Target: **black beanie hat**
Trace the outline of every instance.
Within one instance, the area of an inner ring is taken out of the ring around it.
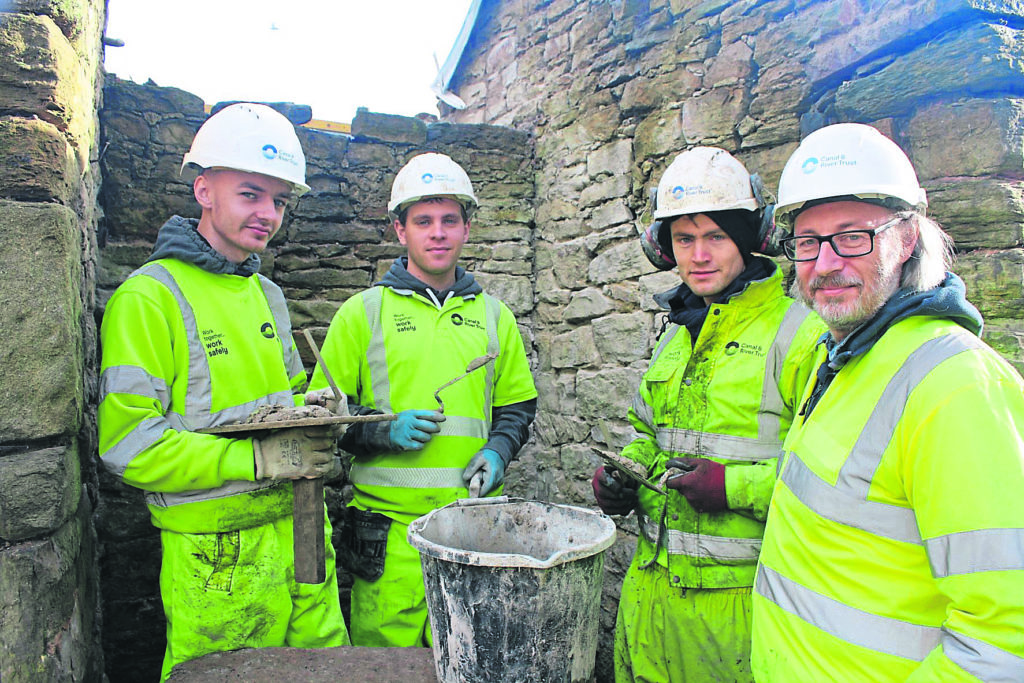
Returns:
[[[749,263],[752,251],[757,248],[758,234],[760,226],[759,212],[740,209],[730,210],[706,213],[729,237],[738,248],[745,264]]]

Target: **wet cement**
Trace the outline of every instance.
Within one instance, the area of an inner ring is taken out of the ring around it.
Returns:
[[[287,681],[302,681],[306,683],[338,683],[342,681],[358,681],[362,683],[407,683],[437,680],[431,650],[427,648],[391,648],[341,647],[317,649],[281,648],[249,649],[211,654],[176,666],[168,679],[174,683],[231,683],[235,682],[270,683],[283,683]]]

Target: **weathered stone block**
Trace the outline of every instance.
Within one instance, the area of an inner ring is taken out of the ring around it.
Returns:
[[[537,373],[535,381],[538,392],[538,414],[545,413],[571,415],[575,414],[575,375],[570,372],[563,373],[551,372]]]
[[[665,112],[656,112],[647,117],[637,124],[633,141],[634,158],[642,161],[652,157],[659,157],[671,150],[677,150],[683,147],[684,139],[681,115],[677,109]]]
[[[570,301],[564,310],[564,321],[572,323],[578,323],[602,316],[608,313],[613,308],[611,303],[597,288],[588,288],[574,293]]]
[[[1009,248],[1024,245],[1024,188],[1019,181],[982,177],[933,181],[925,183],[929,201],[929,213],[945,227],[961,250],[981,248]]]
[[[907,150],[920,179],[927,179],[948,176],[979,176],[997,174],[1018,175],[1024,166],[1024,100],[1014,98],[974,99],[949,103],[935,103],[916,110],[906,127]]]
[[[629,175],[619,175],[596,182],[584,188],[580,195],[579,206],[585,209],[626,196],[627,196],[631,188],[631,179]]]
[[[628,368],[606,367],[599,370],[580,370],[576,376],[577,415],[585,419],[616,419],[625,416],[640,380],[641,374],[639,370]]]
[[[516,316],[523,316],[528,315],[534,306],[533,290],[530,278],[498,274],[489,274],[477,271],[474,276],[484,289],[488,293],[504,302]]]
[[[68,521],[77,509],[81,488],[78,449],[72,446],[50,448],[29,452],[13,453],[0,457],[0,541],[17,542],[54,532]]]
[[[613,314],[592,321],[595,344],[604,361],[628,364],[648,357],[650,352],[651,328],[651,317],[649,313],[638,312],[627,314]]]
[[[596,208],[591,215],[589,227],[593,231],[598,231],[613,226],[633,221],[633,214],[622,200],[617,199],[606,203]]]
[[[574,368],[597,365],[601,360],[594,341],[593,332],[591,326],[584,326],[550,338],[550,362],[552,367],[558,369]]]
[[[357,138],[363,138],[418,145],[427,141],[427,127],[424,122],[416,118],[371,112],[361,108],[357,113],[351,124],[351,134]]]
[[[331,222],[309,222],[296,220],[287,230],[285,242],[299,244],[357,244],[378,243],[382,242],[382,231],[379,227],[346,223],[342,224]]]
[[[0,200],[0,329],[10,331],[0,352],[0,443],[68,436],[77,433],[84,403],[81,325],[82,305],[80,295],[81,265],[79,221],[72,211],[60,205],[19,203]]]
[[[0,547],[0,679],[7,682],[99,680],[98,658],[94,652],[96,597],[95,580],[91,579],[95,552],[95,543],[89,520],[90,505],[83,493],[78,513],[52,536],[47,539]]]
[[[84,168],[87,163],[92,117],[83,115],[93,109],[91,84],[81,78],[79,57],[50,17],[24,14],[10,14],[5,12],[0,27],[0,102],[4,102],[4,110],[29,115],[33,114],[70,134],[72,144],[76,146],[79,167]]]
[[[737,126],[747,112],[750,98],[749,92],[744,87],[719,87],[711,90],[697,97],[688,98],[682,105],[682,133],[688,144],[708,144],[719,143],[733,135]]]
[[[650,273],[655,270],[643,254],[640,244],[637,240],[631,240],[614,246],[597,256],[592,260],[588,269],[588,278],[591,283],[598,284],[604,284],[629,279]]]
[[[848,119],[868,120],[909,113],[922,100],[945,94],[960,96],[964,94],[984,96],[988,93],[1005,91],[1007,83],[1019,82],[1024,74],[1024,30],[997,24],[977,23],[965,27],[960,26],[898,58],[877,72],[844,82],[836,92],[836,109],[839,115]]]
[[[639,307],[645,311],[660,311],[664,310],[654,302],[653,296],[679,286],[681,280],[674,270],[672,271],[661,271],[639,278]]]
[[[1014,249],[1002,251],[980,251],[959,255],[952,269],[965,281],[968,300],[976,306],[985,318],[1024,319],[1024,249]]]
[[[1018,373],[1024,376],[1024,321],[1017,319],[1003,319],[992,318],[986,319],[982,338],[1012,365]]]
[[[632,142],[628,139],[619,139],[602,146],[587,155],[587,171],[590,178],[595,179],[605,175],[615,176],[628,174],[633,163],[632,150]]]
[[[25,119],[0,117],[0,197],[25,201],[51,202],[68,204],[78,175],[76,157],[65,137],[55,126],[38,119]]]
[[[590,431],[586,423],[579,419],[569,415],[553,413],[539,413],[534,424],[534,429],[537,440],[545,446],[556,446],[561,444],[585,441]]]

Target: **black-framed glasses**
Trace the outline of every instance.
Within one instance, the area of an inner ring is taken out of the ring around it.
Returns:
[[[856,257],[870,254],[874,248],[874,236],[906,220],[907,215],[898,215],[877,227],[844,231],[824,236],[810,234],[784,238],[781,242],[785,256],[790,260],[796,262],[814,261],[819,256],[821,244],[827,242],[839,257]]]

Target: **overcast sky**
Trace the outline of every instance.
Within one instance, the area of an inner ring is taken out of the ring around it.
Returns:
[[[311,105],[314,118],[349,123],[360,106],[373,111],[411,116],[421,112],[437,113],[436,99],[429,87],[437,75],[436,61],[443,64],[457,37],[472,0],[373,0],[362,2],[350,0],[109,0],[107,37],[123,40],[126,46],[105,48],[105,70],[122,78],[142,83],[150,79],[162,86],[174,86],[200,96],[208,105],[223,100],[288,101]]]

